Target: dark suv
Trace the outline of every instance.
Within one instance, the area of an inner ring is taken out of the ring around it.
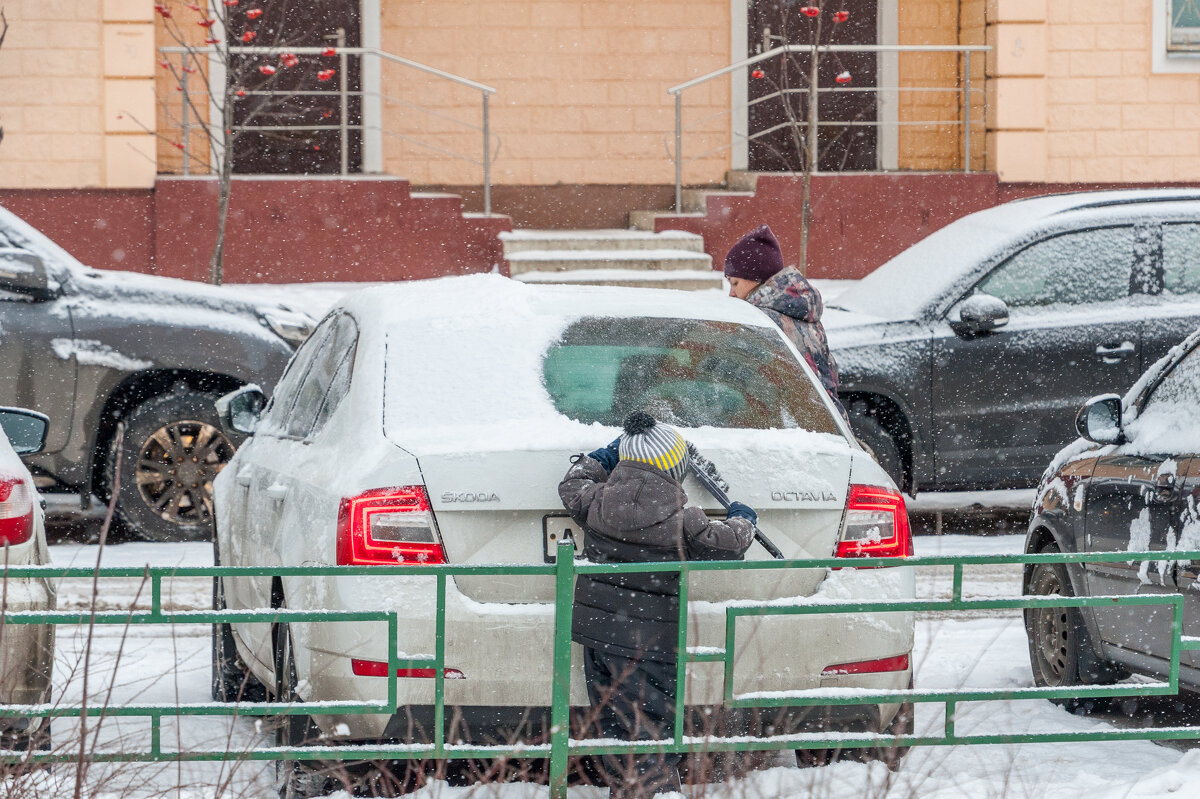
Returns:
[[[1196,332],[1150,369],[1123,398],[1111,393],[1095,397],[1084,404],[1075,423],[1081,438],[1061,451],[1045,472],[1034,507],[1025,552],[1162,552],[1162,559],[1098,563],[1036,564],[1025,568],[1024,593],[1032,595],[1178,597],[1182,603],[1182,628],[1173,632],[1171,605],[1029,609],[1024,614],[1036,684],[1055,687],[1112,682],[1129,672],[1160,677],[1171,674],[1174,638],[1200,635],[1200,562],[1172,557],[1172,552],[1200,551],[1200,332]],[[1179,653],[1179,680],[1193,689],[1200,687],[1200,651]]]
[[[132,532],[150,540],[198,540],[211,535],[211,481],[232,456],[238,441],[220,428],[212,399],[249,382],[272,387],[294,350],[313,326],[310,317],[281,305],[244,302],[225,291],[186,281],[88,268],[23,221],[0,207],[0,406],[27,406],[51,417],[50,433],[43,452],[25,459],[40,487],[79,491],[86,503],[93,493],[108,501],[116,487],[118,519]]]
[[[841,372],[840,393],[857,436],[871,447],[884,467],[908,490],[1017,488],[1035,486],[1047,462],[1072,436],[1075,410],[1100,385],[1119,392],[1129,388],[1140,373],[1200,324],[1200,190],[1130,190],[1057,195],[1017,201],[963,217],[900,254],[832,302],[823,320]]]

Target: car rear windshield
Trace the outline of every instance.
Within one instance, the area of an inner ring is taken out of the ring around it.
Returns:
[[[544,361],[544,382],[559,413],[580,422],[619,426],[630,411],[643,410],[665,422],[684,427],[709,426],[748,429],[797,428],[836,434],[838,430],[814,383],[774,329],[748,327],[733,323],[667,318],[592,318],[574,321],[547,351]]]

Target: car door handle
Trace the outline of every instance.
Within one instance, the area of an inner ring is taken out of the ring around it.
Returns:
[[[266,495],[277,502],[280,502],[284,500],[288,493],[288,487],[285,485],[276,483],[269,486],[266,490]]]
[[[1102,346],[1097,346],[1095,353],[1106,363],[1118,363],[1123,359],[1136,353],[1136,347],[1131,341],[1123,341],[1120,345],[1113,347]]]

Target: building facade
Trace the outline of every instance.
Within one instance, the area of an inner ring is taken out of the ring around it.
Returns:
[[[214,86],[256,93],[255,69],[277,63],[278,52],[184,72],[188,53],[165,53],[161,47],[203,47],[206,36],[235,46],[248,29],[262,32],[256,45],[315,49],[301,56],[308,81],[271,85],[309,99],[304,104],[223,120],[248,129],[233,160],[249,204],[271,203],[279,180],[371,181],[367,193],[382,205],[436,205],[447,214],[443,193],[461,196],[465,212],[483,211],[486,182],[491,209],[521,227],[625,227],[633,210],[669,210],[675,202],[677,140],[682,185],[722,187],[730,171],[782,173],[804,167],[807,55],[766,58],[680,91],[678,135],[675,96],[667,90],[785,44],[811,45],[820,19],[819,43],[838,45],[820,63],[821,172],[897,177],[929,172],[990,174],[996,187],[979,194],[979,177],[970,175],[962,210],[1011,196],[1081,184],[1200,183],[1200,13],[1191,0],[813,0],[808,5],[777,0],[314,0],[292,39],[268,36],[272,0],[241,0],[223,33],[200,25],[209,14],[176,0],[9,0],[5,9],[10,28],[0,55],[0,200],[68,244],[84,235],[89,213],[132,237],[180,223],[199,199],[177,182],[203,180],[215,164],[205,131],[220,131],[220,112],[202,88],[205,68]],[[120,260],[97,245],[81,245],[97,265],[189,274],[187,262],[168,267],[154,246],[131,241]],[[893,44],[910,49],[852,52],[844,48]],[[778,112],[790,91],[799,120]],[[258,28],[243,14],[254,7],[265,12]],[[114,208],[142,209],[117,220]],[[325,193],[305,186],[310,204]]]

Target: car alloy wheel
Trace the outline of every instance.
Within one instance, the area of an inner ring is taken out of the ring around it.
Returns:
[[[214,426],[198,420],[180,420],[163,425],[141,444],[135,475],[142,499],[165,520],[178,524],[209,524],[212,517],[212,481],[233,456],[235,448],[226,436]]]

